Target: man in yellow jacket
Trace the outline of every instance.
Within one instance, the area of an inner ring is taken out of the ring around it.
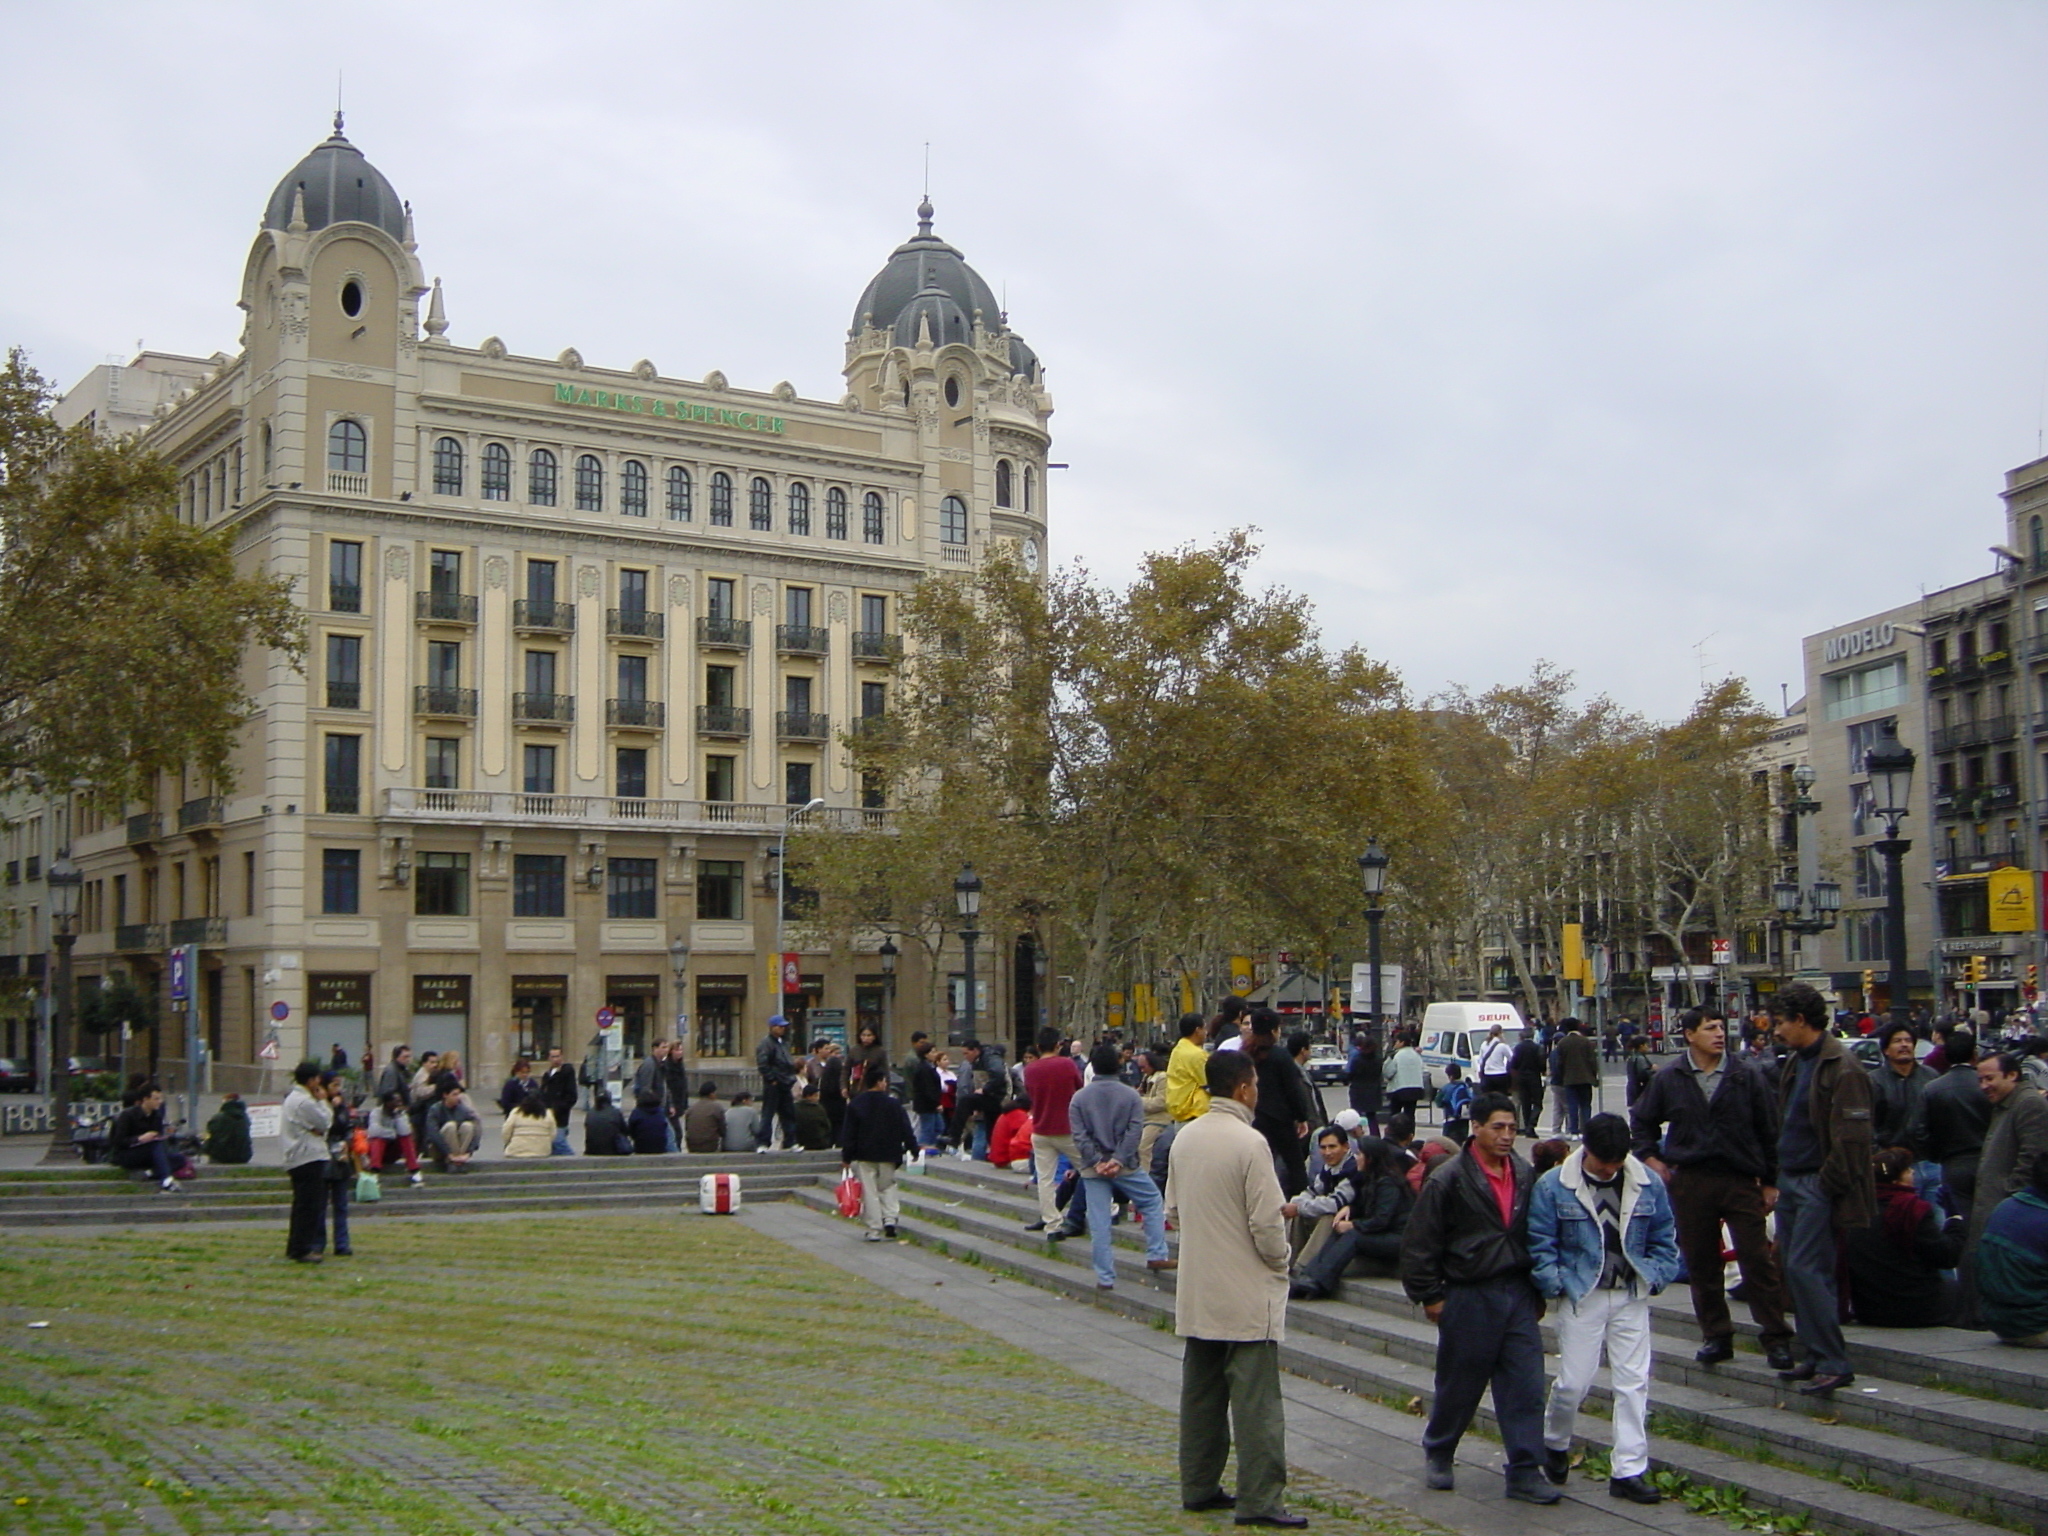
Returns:
[[[1206,1114],[1211,1099],[1206,1087],[1207,1054],[1200,1041],[1206,1024],[1200,1013],[1187,1012],[1179,1020],[1179,1039],[1169,1055],[1166,1091],[1168,1112],[1175,1127]]]

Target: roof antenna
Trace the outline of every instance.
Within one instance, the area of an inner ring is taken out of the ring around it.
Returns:
[[[337,73],[337,101],[333,127],[334,137],[343,137],[343,72],[338,68]]]
[[[933,226],[933,209],[929,195],[930,143],[926,140],[924,148],[925,157],[924,178],[924,191],[917,211],[919,220],[918,233],[920,237],[931,237]]]

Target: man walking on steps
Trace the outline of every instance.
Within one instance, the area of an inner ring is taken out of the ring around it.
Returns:
[[[1531,1279],[1527,1223],[1535,1172],[1514,1150],[1516,1123],[1513,1102],[1505,1095],[1485,1094],[1472,1100],[1470,1140],[1426,1180],[1404,1235],[1400,1273],[1406,1293],[1438,1327],[1434,1403],[1423,1437],[1428,1488],[1453,1489],[1455,1452],[1490,1382],[1496,1419],[1507,1456],[1507,1498],[1538,1504],[1556,1503],[1561,1495],[1543,1477],[1543,1352],[1538,1325],[1542,1306]]]

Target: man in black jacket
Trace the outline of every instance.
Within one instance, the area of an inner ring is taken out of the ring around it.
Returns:
[[[1873,1101],[1874,1146],[1880,1151],[1889,1147],[1904,1147],[1919,1155],[1913,1140],[1921,1096],[1938,1075],[1917,1061],[1918,1039],[1909,1025],[1892,1021],[1876,1031],[1882,1059],[1867,1069],[1871,1080]]]
[[[756,1061],[762,1084],[760,1117],[756,1131],[756,1151],[765,1151],[776,1145],[778,1122],[783,1144],[793,1146],[794,1085],[798,1074],[786,1040],[788,1025],[786,1018],[778,1014],[769,1019],[769,1032],[757,1048]]]
[[[1919,1156],[1941,1163],[1950,1214],[1969,1219],[1973,1205],[1978,1162],[1993,1108],[1980,1089],[1976,1069],[1977,1041],[1972,1031],[1956,1026],[1948,1031],[1944,1048],[1947,1065],[1942,1075],[1923,1088],[1909,1132],[1909,1144]]]
[[[1693,1307],[1703,1340],[1695,1359],[1708,1366],[1732,1359],[1734,1330],[1724,1290],[1721,1229],[1725,1222],[1733,1236],[1745,1294],[1772,1369],[1792,1368],[1792,1331],[1786,1317],[1783,1280],[1765,1223],[1776,1201],[1778,1118],[1774,1089],[1757,1067],[1726,1049],[1725,1021],[1705,1010],[1692,1008],[1681,1017],[1686,1049],[1656,1072],[1631,1109],[1633,1152],[1666,1179],[1676,1218],[1679,1244],[1688,1268]]]
[[[1276,1173],[1284,1195],[1290,1200],[1307,1188],[1307,1135],[1315,1112],[1306,1077],[1279,1041],[1280,1016],[1271,1009],[1259,1008],[1251,1014],[1251,1038],[1246,1047],[1255,1063],[1260,1100],[1254,1113],[1253,1126],[1272,1147]]]
[[[1426,1181],[1407,1226],[1401,1249],[1401,1277],[1406,1293],[1439,1328],[1433,1409],[1423,1435],[1427,1487],[1444,1490],[1454,1487],[1454,1454],[1489,1383],[1501,1439],[1507,1454],[1507,1497],[1537,1504],[1555,1503],[1561,1495],[1542,1477],[1544,1385],[1540,1300],[1531,1282],[1526,1225],[1535,1172],[1514,1151],[1516,1124],[1513,1103],[1506,1095],[1484,1094],[1471,1101],[1468,1145]]]

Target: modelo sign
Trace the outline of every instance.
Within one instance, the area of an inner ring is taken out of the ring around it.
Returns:
[[[1824,642],[1823,660],[1830,663],[1889,648],[1897,642],[1897,631],[1893,624],[1887,622],[1845,632],[1828,637]]]

